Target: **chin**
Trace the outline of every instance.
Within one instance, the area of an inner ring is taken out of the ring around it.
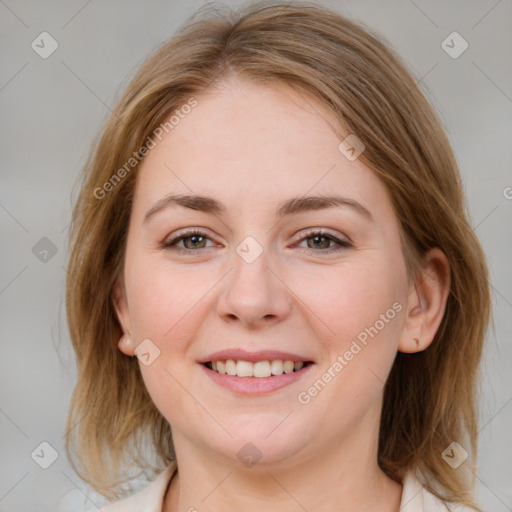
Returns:
[[[285,429],[278,433],[276,429],[276,423],[260,424],[255,428],[237,430],[233,429],[229,430],[233,438],[227,439],[223,434],[212,446],[212,437],[206,434],[204,441],[211,451],[215,452],[225,460],[226,464],[249,468],[256,466],[260,469],[292,468],[296,463],[296,456],[310,445],[313,440],[301,442],[297,434],[293,434]]]

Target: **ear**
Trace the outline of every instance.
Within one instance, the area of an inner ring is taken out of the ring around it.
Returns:
[[[412,284],[407,302],[405,325],[400,338],[398,348],[399,352],[410,353],[419,352],[427,348],[432,342],[443,318],[450,289],[450,266],[446,256],[439,248],[433,248],[425,256],[424,261],[417,278],[416,282]]]
[[[118,278],[115,283],[113,289],[113,298],[114,306],[117,318],[123,329],[123,334],[118,342],[118,347],[121,352],[129,356],[134,356],[135,345],[131,333],[129,313],[126,297],[126,292],[123,284],[122,284]]]

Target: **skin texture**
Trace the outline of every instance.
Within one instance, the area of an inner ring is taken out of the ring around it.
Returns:
[[[324,105],[287,87],[265,87],[236,78],[198,97],[198,105],[149,154],[140,167],[128,235],[124,273],[115,290],[117,313],[127,337],[120,340],[118,349],[130,356],[141,341],[148,338],[160,349],[160,356],[149,366],[138,363],[151,398],[172,427],[179,469],[167,492],[163,511],[197,509],[202,511],[241,510],[279,510],[398,511],[402,487],[384,474],[377,465],[377,442],[384,383],[397,353],[423,350],[430,344],[442,318],[448,293],[449,267],[444,254],[436,248],[426,256],[423,274],[431,276],[416,285],[407,278],[398,224],[385,186],[360,160],[350,161],[337,149],[340,141],[331,128],[336,122]],[[196,361],[226,347],[253,351],[272,349],[296,353],[316,363],[304,378],[282,389],[260,396],[240,396],[213,383]],[[364,329],[375,324],[396,302],[403,307],[307,405],[298,402],[297,394],[306,390],[345,352]],[[372,220],[349,207],[316,210],[276,219],[277,205],[292,197],[334,193],[357,201],[370,211]],[[225,204],[228,213],[216,215],[174,205],[143,222],[144,215],[158,200],[170,193],[208,195]],[[253,263],[247,263],[235,250],[248,235],[254,238],[264,251]],[[199,228],[208,238],[182,241],[172,248],[162,248],[161,244],[186,228]],[[261,460],[249,469],[236,454],[249,441],[261,451]],[[348,249],[322,238],[304,237],[311,228],[325,229],[336,238],[353,243]]]

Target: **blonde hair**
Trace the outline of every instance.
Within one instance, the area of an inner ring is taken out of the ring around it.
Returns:
[[[69,456],[78,474],[108,498],[118,497],[128,464],[144,465],[144,441],[152,443],[161,467],[174,459],[170,425],[155,407],[143,383],[136,358],[128,358],[116,348],[122,332],[114,311],[113,286],[122,276],[124,252],[140,152],[159,125],[183,105],[228,76],[235,74],[266,86],[286,84],[323,102],[340,122],[334,128],[341,138],[352,132],[367,146],[359,158],[382,180],[390,195],[400,226],[409,275],[417,280],[420,259],[430,248],[439,247],[447,255],[451,268],[450,292],[444,317],[431,347],[416,354],[398,353],[385,387],[377,460],[384,473],[400,482],[408,469],[417,468],[426,479],[435,481],[428,489],[444,499],[476,507],[471,498],[471,483],[461,468],[453,470],[440,454],[455,440],[476,458],[477,440],[476,404],[479,363],[491,308],[486,259],[469,223],[458,168],[448,140],[437,117],[405,66],[379,38],[335,12],[308,2],[285,4],[254,2],[237,12],[199,11],[176,35],[145,61],[117,104],[85,166],[80,193],[72,217],[67,303],[68,322],[78,365],[78,379],[69,411],[66,443]]]

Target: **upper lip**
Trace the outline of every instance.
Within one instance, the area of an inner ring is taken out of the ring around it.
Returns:
[[[217,351],[197,361],[200,363],[204,363],[227,360],[241,360],[251,362],[265,361],[282,360],[290,360],[296,362],[312,362],[312,359],[291,353],[273,350],[265,350],[254,352],[248,352],[242,349],[227,349],[223,350]]]

